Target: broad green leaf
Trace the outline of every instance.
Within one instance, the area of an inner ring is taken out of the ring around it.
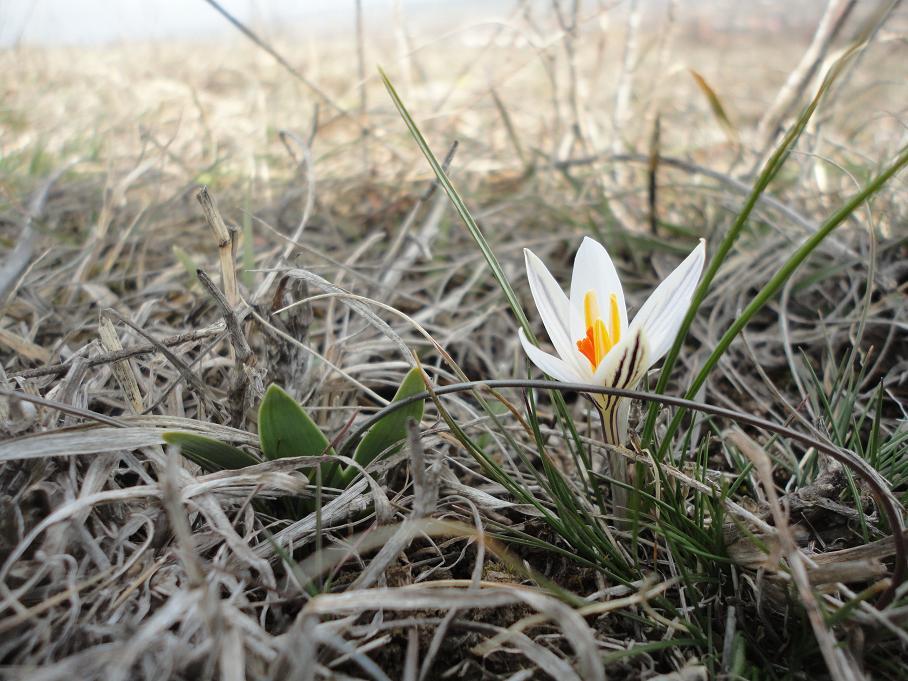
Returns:
[[[258,426],[261,449],[265,457],[270,460],[279,458],[303,456],[317,456],[332,453],[329,441],[300,405],[288,394],[275,384],[271,384],[268,389],[260,405]]]
[[[326,437],[301,406],[288,394],[275,384],[271,384],[268,389],[260,405],[258,423],[260,446],[265,457],[270,460],[289,457],[333,455],[334,451]],[[322,484],[331,486],[335,465],[330,462],[321,465],[322,473]],[[308,474],[311,481],[315,479],[316,469],[312,468]]]
[[[387,456],[399,451],[407,434],[407,422],[412,418],[418,422],[422,417],[424,409],[424,400],[419,400],[389,414],[373,425],[365,434],[355,450],[353,458],[359,464],[364,467],[381,455]],[[405,376],[391,402],[398,402],[424,391],[425,387],[420,370],[414,366]],[[350,465],[342,473],[343,483],[348,484],[355,476],[358,470]]]
[[[225,469],[234,470],[262,463],[255,457],[246,451],[211,438],[187,432],[167,432],[162,436],[165,442],[179,447],[182,455],[198,464],[208,471],[212,472]]]

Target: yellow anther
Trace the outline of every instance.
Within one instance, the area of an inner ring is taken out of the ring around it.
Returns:
[[[613,345],[618,343],[620,341],[621,331],[621,324],[618,303],[618,296],[613,292],[610,296],[610,319],[611,341]]]
[[[594,290],[590,290],[585,293],[584,301],[585,327],[588,329],[594,326],[595,321],[600,318],[600,312],[596,293]]]

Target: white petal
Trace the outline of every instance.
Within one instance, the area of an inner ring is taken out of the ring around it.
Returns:
[[[630,390],[635,388],[650,365],[649,358],[650,353],[646,336],[639,327],[630,331],[605,357],[595,373],[592,381],[598,385]],[[604,437],[609,444],[622,444],[626,443],[629,403],[629,399],[603,395],[597,402],[602,413],[605,430]]]
[[[691,300],[698,283],[705,259],[705,243],[702,239],[700,243],[693,251],[655,290],[633,319],[632,328],[641,328],[650,346],[650,366],[662,358],[671,347],[690,305]]]
[[[608,320],[609,300],[612,293],[617,295],[622,333],[627,327],[627,311],[622,287],[615,267],[605,248],[598,242],[586,236],[575,256],[572,277],[570,298],[571,304],[570,323],[571,337],[577,341],[586,335],[586,327],[584,319],[584,296],[590,290],[595,291],[602,314]]]
[[[571,383],[586,383],[590,381],[590,376],[582,376],[572,367],[561,359],[545,352],[532,344],[526,337],[521,328],[518,335],[524,350],[534,364],[545,373],[559,381]]]
[[[582,366],[577,359],[576,344],[570,339],[569,320],[570,303],[566,295],[541,260],[528,249],[524,249],[528,279],[532,296],[547,333],[558,355],[576,369]]]

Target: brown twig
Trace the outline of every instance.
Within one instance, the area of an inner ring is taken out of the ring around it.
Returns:
[[[226,325],[231,344],[236,356],[237,362],[233,368],[234,377],[231,383],[229,402],[232,422],[235,427],[242,427],[244,421],[250,387],[250,380],[249,371],[255,363],[255,357],[249,345],[241,327],[234,308],[206,273],[201,269],[197,269],[197,277],[211,297],[220,309]]]
[[[255,364],[255,358],[240,325],[236,312],[226,296],[214,283],[204,270],[198,269],[196,273],[198,279],[218,306],[224,319],[230,340],[239,361],[245,364]]]
[[[661,118],[658,111],[655,116],[650,139],[649,158],[647,166],[648,184],[648,203],[650,227],[651,233],[655,236],[658,232],[658,170],[660,158]]]
[[[856,0],[830,0],[818,25],[811,43],[777,95],[775,100],[762,117],[757,127],[758,149],[765,150],[771,145],[782,126],[784,120],[796,106],[809,81],[818,70],[827,51],[856,5]],[[759,169],[762,162],[754,166]],[[766,155],[764,150],[760,156]]]
[[[159,346],[172,347],[201,340],[224,331],[224,324],[220,322],[203,329],[193,330],[163,338],[156,342],[104,354],[87,360],[87,366],[90,368],[142,355],[160,352]],[[8,378],[21,378],[25,379],[63,375],[68,371],[72,363],[71,360],[33,369],[27,369],[8,373]]]
[[[196,197],[202,208],[207,222],[217,241],[222,281],[227,304],[232,308],[236,306],[240,299],[237,282],[234,257],[235,249],[234,233],[227,226],[206,186],[202,186],[197,193]]]

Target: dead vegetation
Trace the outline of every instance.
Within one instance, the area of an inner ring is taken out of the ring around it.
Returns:
[[[599,499],[609,488],[597,423],[575,392],[565,395],[578,435],[570,435],[548,393],[506,388],[453,392],[432,402],[402,451],[374,463],[346,489],[319,488],[306,480],[317,458],[276,459],[238,470],[207,472],[163,444],[164,431],[189,430],[257,453],[256,406],[267,384],[277,382],[296,398],[337,446],[389,400],[416,356],[432,386],[528,376],[513,316],[485,261],[425,162],[370,66],[382,64],[439,157],[450,148],[448,170],[509,280],[529,307],[521,249],[531,246],[565,282],[580,237],[597,236],[618,262],[632,307],[704,236],[712,255],[745,204],[761,168],[835,59],[855,40],[868,40],[832,85],[781,171],[758,200],[695,319],[666,393],[681,397],[733,321],[799,246],[905,148],[904,11],[830,0],[827,19],[813,35],[823,8],[779,28],[774,13],[705,18],[679,4],[516,3],[503,22],[419,34],[400,17],[391,36],[368,30],[359,47],[367,64],[365,83],[355,76],[356,41],[305,44],[264,36],[295,72],[247,40],[216,45],[7,51],[0,60],[7,77],[0,120],[0,234],[7,249],[2,264],[0,504],[0,669],[9,678],[577,679],[902,678],[908,665],[901,515],[908,498],[906,307],[908,203],[902,174],[854,209],[751,320],[693,398],[793,429],[822,443],[820,449],[728,418],[689,411],[675,437],[662,440],[673,409],[661,409],[651,448],[625,452],[650,499],[632,530],[611,521]],[[318,510],[288,518],[273,511],[291,497]],[[899,521],[894,528],[872,487],[878,478]],[[587,452],[592,470],[580,475],[577,452]],[[828,444],[847,464],[821,454]]]

